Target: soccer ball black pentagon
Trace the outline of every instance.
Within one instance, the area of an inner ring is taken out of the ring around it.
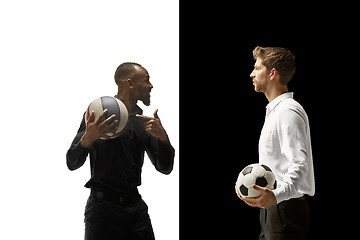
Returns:
[[[241,171],[238,177],[237,181],[236,186],[239,192],[242,197],[259,197],[261,194],[261,192],[252,188],[252,185],[255,184],[259,186],[268,188],[272,190],[276,188],[277,184],[275,176],[269,167],[265,165],[261,164],[250,164]]]

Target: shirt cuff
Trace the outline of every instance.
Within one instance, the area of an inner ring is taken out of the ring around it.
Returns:
[[[273,192],[276,198],[277,202],[277,204],[278,204],[283,201],[288,199],[287,192],[286,194],[285,189],[277,188],[278,189],[274,189]]]
[[[76,150],[80,156],[87,156],[87,155],[89,152],[90,148],[88,149],[83,147],[80,143],[80,140],[78,143],[74,145],[74,149],[76,149]]]

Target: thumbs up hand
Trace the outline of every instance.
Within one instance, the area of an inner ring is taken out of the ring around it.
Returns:
[[[150,117],[137,114],[136,113],[136,117],[142,119],[146,121],[144,124],[145,124],[145,130],[151,134],[152,135],[158,137],[161,141],[165,141],[167,139],[167,135],[165,130],[162,125],[157,113],[158,111],[158,109],[156,109],[153,114],[154,116],[155,117]]]

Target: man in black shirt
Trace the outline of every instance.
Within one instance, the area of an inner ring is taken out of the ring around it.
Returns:
[[[138,193],[137,186],[141,185],[141,170],[144,160],[144,152],[146,151],[155,168],[161,173],[168,174],[172,171],[174,159],[174,150],[157,114],[158,109],[154,113],[154,117],[143,116],[142,111],[136,103],[140,99],[146,106],[150,106],[150,92],[153,87],[149,80],[149,75],[146,69],[136,63],[122,63],[115,72],[115,81],[118,86],[118,93],[115,97],[121,100],[128,109],[129,117],[125,130],[119,137],[108,140],[101,140],[100,137],[113,130],[117,122],[114,114],[105,120],[106,109],[95,122],[93,112],[86,123],[84,115],[79,129],[66,155],[68,169],[74,170],[82,166],[89,153],[90,157],[91,177],[84,187],[91,188],[90,196],[87,202],[85,213],[85,240],[134,239],[155,239],[146,204]]]

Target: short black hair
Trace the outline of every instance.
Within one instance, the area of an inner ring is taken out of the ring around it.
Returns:
[[[121,81],[130,77],[131,78],[133,74],[134,74],[136,70],[134,66],[137,65],[135,66],[143,67],[139,64],[134,62],[124,62],[118,66],[115,72],[114,78],[117,85],[119,85],[119,84]]]

